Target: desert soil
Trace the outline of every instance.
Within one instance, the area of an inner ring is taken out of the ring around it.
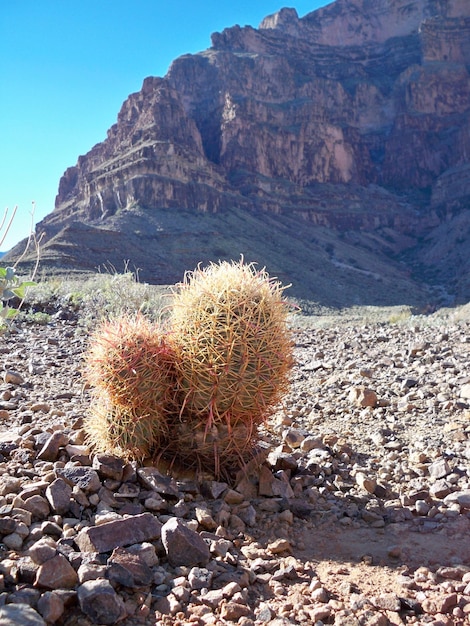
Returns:
[[[292,322],[296,364],[293,371],[291,391],[262,434],[260,463],[225,486],[209,477],[174,476],[179,495],[175,500],[159,493],[159,508],[133,474],[128,482],[137,485],[125,502],[133,513],[150,511],[164,523],[175,516],[211,544],[211,560],[202,567],[170,564],[161,541],[153,541],[152,584],[113,584],[122,601],[119,623],[129,626],[136,624],[239,624],[247,626],[302,624],[360,626],[427,624],[451,626],[470,624],[470,313],[468,308],[391,321],[390,315],[358,315],[298,317]],[[0,520],[15,519],[1,527],[0,625],[12,623],[8,611],[15,605],[17,624],[57,624],[71,626],[101,623],[83,601],[77,601],[77,590],[88,580],[106,576],[110,554],[101,554],[94,561],[79,551],[73,539],[86,528],[127,516],[122,500],[103,506],[103,494],[121,492],[125,481],[109,483],[99,471],[100,485],[91,493],[77,484],[72,490],[70,511],[58,512],[46,489],[64,467],[97,467],[93,453],[84,445],[82,425],[92,399],[82,380],[82,356],[89,336],[78,315],[64,304],[45,326],[20,322],[0,339],[4,376],[0,388]],[[76,581],[44,581],[42,558],[31,558],[31,547],[48,535],[55,554],[63,554],[76,571]],[[55,433],[61,433],[57,450],[43,453]],[[40,497],[47,509],[34,507]],[[193,581],[207,577],[207,586]]]

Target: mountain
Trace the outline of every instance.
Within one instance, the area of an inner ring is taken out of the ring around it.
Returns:
[[[337,306],[356,304],[439,304],[470,300],[470,5],[469,0],[338,0],[301,18],[289,7],[265,18],[258,28],[235,26],[213,35],[210,49],[174,60],[165,78],[147,77],[140,91],[128,96],[106,138],[66,170],[60,182],[55,209],[36,228],[45,234],[41,265],[48,271],[92,271],[104,266],[139,268],[140,279],[155,283],[175,282],[200,262],[241,257],[258,262],[285,282],[292,283],[291,294]],[[7,256],[14,259],[22,250],[21,243]]]

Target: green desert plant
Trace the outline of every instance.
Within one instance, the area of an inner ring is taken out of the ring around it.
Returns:
[[[17,297],[21,301],[23,301],[28,287],[36,284],[32,281],[23,281],[16,275],[16,271],[14,267],[0,267],[0,317],[2,321],[9,320],[16,316],[19,312],[19,308],[10,306],[8,302]]]
[[[240,262],[214,264],[187,274],[184,282],[175,293],[169,318],[170,338],[176,357],[178,403],[180,407],[180,420],[171,443],[175,456],[190,462],[192,457],[199,465],[214,468],[218,473],[221,463],[227,465],[251,451],[260,426],[285,394],[292,362],[292,344],[287,324],[290,306],[283,296],[284,288],[263,270],[257,270],[253,264],[244,264]]]
[[[94,408],[85,425],[91,441],[99,449],[121,449],[122,453],[134,456],[145,456],[154,448],[159,448],[168,431],[167,415],[173,399],[174,379],[174,359],[172,350],[164,334],[157,325],[150,322],[140,314],[103,322],[93,333],[85,360],[84,377],[95,390]]]
[[[39,262],[39,241],[36,241],[32,228],[22,256],[19,258],[14,266],[4,267],[0,267],[0,328],[4,328],[6,322],[16,316],[25,297],[27,288],[36,284],[33,281]],[[20,279],[16,272],[16,267],[28,250],[32,242],[35,246],[36,252],[36,262],[32,274],[31,279],[26,281]],[[11,227],[18,208],[15,206],[11,214],[8,208],[5,209],[0,224],[0,246],[2,246]],[[10,301],[15,298],[19,299],[20,304],[14,307],[10,306]],[[34,203],[33,208],[32,217],[34,213]]]
[[[50,314],[42,312],[35,312],[27,311],[23,313],[22,318],[25,322],[25,323],[38,325],[43,326],[50,324],[53,318]]]

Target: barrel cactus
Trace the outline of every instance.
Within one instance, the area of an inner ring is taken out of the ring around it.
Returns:
[[[103,323],[92,335],[89,349],[85,356],[85,378],[94,389],[94,402],[86,426],[91,441],[98,449],[122,450],[123,455],[145,457],[152,449],[160,446],[168,431],[168,417],[174,394],[174,356],[165,334],[157,325],[151,323],[141,315],[134,317],[127,316]]]
[[[93,399],[90,411],[85,422],[85,428],[87,435],[87,441],[95,451],[110,453],[128,460],[137,460],[141,461],[153,455],[166,439],[168,432],[167,424],[164,414],[158,411],[152,411],[145,413],[132,407],[114,403],[103,393],[98,393]]]
[[[292,362],[292,344],[287,324],[289,306],[283,295],[284,288],[263,270],[257,270],[253,264],[220,262],[187,274],[184,281],[175,293],[170,318],[170,340],[174,350],[180,419],[175,431],[179,434],[171,439],[177,456],[187,458],[192,454],[200,465],[218,468],[221,462],[228,464],[237,458],[246,456],[258,434],[258,429],[285,394]]]

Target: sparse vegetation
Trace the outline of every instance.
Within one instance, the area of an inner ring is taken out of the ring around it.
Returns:
[[[36,263],[30,279],[26,280],[20,279],[16,272],[17,263],[21,261],[21,257],[15,265],[6,267],[0,267],[0,330],[4,329],[6,324],[16,316],[26,296],[26,292],[27,288],[35,285],[34,278],[39,262],[39,243],[36,239],[31,228],[31,232],[24,251],[25,255],[31,244],[34,244],[36,249]],[[7,207],[5,210],[0,225],[0,247],[2,246],[10,229],[17,211],[16,206],[11,213]],[[11,304],[16,298],[18,305],[12,306]]]
[[[411,316],[411,308],[407,307],[400,310],[399,310],[395,313],[392,314],[389,319],[389,323],[392,324],[398,324],[409,320]]]
[[[46,325],[52,322],[53,318],[50,314],[39,311],[37,312],[25,311],[21,313],[22,320],[29,324]]]
[[[170,289],[165,286],[155,286],[139,282],[137,275],[132,272],[115,273],[101,273],[80,277],[49,278],[45,277],[29,290],[27,303],[31,313],[43,312],[52,314],[64,308],[79,313],[80,323],[86,331],[91,331],[101,322],[140,312],[153,321],[157,321],[162,317],[169,302]]]

